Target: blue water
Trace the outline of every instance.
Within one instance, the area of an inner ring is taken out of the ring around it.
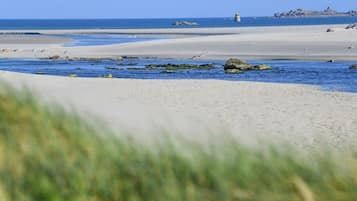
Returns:
[[[218,60],[183,60],[161,59],[128,59],[121,61],[113,61],[109,60],[97,61],[72,61],[62,60],[12,59],[0,59],[0,70],[3,70],[26,73],[36,73],[40,72],[50,75],[68,76],[70,74],[75,74],[81,77],[97,77],[111,74],[116,78],[153,79],[212,79],[238,81],[253,81],[264,82],[287,83],[308,84],[320,86],[322,90],[336,91],[336,90],[352,92],[357,92],[357,70],[350,70],[349,66],[355,62],[337,62],[333,63],[319,62],[285,61],[249,61],[254,64],[264,63],[273,66],[274,69],[270,71],[250,71],[240,74],[225,74],[223,68],[224,61]],[[179,64],[183,63],[200,64],[211,63],[215,65],[215,68],[211,70],[179,70],[174,73],[163,73],[163,70],[129,70],[128,68],[136,67],[141,68],[148,64],[164,64],[171,63]],[[105,67],[114,67],[119,69],[111,70]],[[118,62],[124,63],[124,66],[118,66]]]
[[[199,25],[191,27],[239,27],[262,26],[275,26],[298,25],[312,25],[335,24],[347,24],[357,22],[357,16],[353,17],[334,17],[312,18],[284,18],[262,17],[243,17],[242,22],[238,23],[234,22],[232,18],[193,18],[171,19],[108,19],[62,20],[0,20],[0,30],[25,30],[48,29],[124,29],[128,28],[132,29],[147,28],[179,28],[172,25],[173,22],[178,21],[193,21],[199,23]]]

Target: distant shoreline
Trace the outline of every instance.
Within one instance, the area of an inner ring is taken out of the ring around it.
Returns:
[[[106,59],[110,58],[115,59],[125,56],[142,58],[146,57],[184,59],[217,59],[224,60],[233,57],[245,60],[271,60],[275,59],[294,60],[307,60],[326,61],[330,60],[341,61],[356,61],[357,55],[357,30],[345,30],[346,25],[322,25],[318,26],[294,26],[227,28],[157,29],[123,29],[101,30],[49,30],[45,31],[37,30],[33,30],[30,32],[38,32],[46,36],[11,36],[11,43],[6,39],[0,40],[0,45],[3,50],[0,54],[0,58],[48,58],[53,56],[57,56],[64,59],[86,58],[91,59]],[[50,37],[59,34],[87,34],[85,33],[137,34],[135,35],[156,34],[173,36],[166,39],[155,41],[150,41],[122,44],[72,47],[63,47],[69,39],[61,39]],[[335,32],[326,32],[328,28],[333,28]]]
[[[301,8],[291,10],[287,12],[278,12],[274,14],[274,17],[277,18],[296,18],[315,17],[353,17],[357,16],[357,10],[352,10],[345,12],[339,12],[335,10],[330,7],[327,7],[325,10],[321,11],[305,10]]]

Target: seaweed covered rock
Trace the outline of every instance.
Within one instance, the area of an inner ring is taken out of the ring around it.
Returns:
[[[253,70],[254,68],[255,67],[251,64],[245,62],[241,60],[233,58],[227,60],[224,66],[224,70],[226,71],[228,70],[237,69],[241,71],[246,70]]]
[[[357,70],[357,64],[354,64],[350,66],[349,69],[352,69]]]
[[[263,64],[253,65],[238,59],[232,58],[227,60],[224,66],[224,69],[226,73],[235,74],[240,73],[244,71],[253,70],[271,70],[272,68],[272,67],[265,64]]]
[[[152,64],[148,65],[145,67],[147,70],[151,70],[159,68],[163,68],[166,70],[177,70],[194,69],[200,69],[198,70],[210,69],[214,68],[214,65],[210,64],[204,64],[200,65],[192,64],[173,64],[169,63],[167,64]]]
[[[215,68],[213,64],[203,64],[199,65],[195,64],[173,64],[169,63],[167,64],[151,64],[147,65],[143,68],[126,68],[129,70],[159,70],[168,71],[185,70],[207,70]]]
[[[119,68],[110,66],[106,66],[105,69],[110,70],[119,70]]]
[[[254,66],[254,70],[272,70],[272,67],[268,65],[264,64],[259,64]]]

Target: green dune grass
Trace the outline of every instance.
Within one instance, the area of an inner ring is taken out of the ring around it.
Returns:
[[[106,130],[94,129],[75,115],[69,114],[58,108],[49,108],[41,104],[27,92],[15,90],[1,84],[0,89],[0,201],[150,201],[231,201],[235,200],[286,201],[344,200],[349,201],[357,200],[357,159],[351,154],[336,159],[320,155],[305,157],[293,151],[280,151],[274,148],[257,151],[246,148],[231,138],[205,147],[180,140],[168,139],[166,143],[159,143],[155,146],[145,146],[138,142],[114,135]]]

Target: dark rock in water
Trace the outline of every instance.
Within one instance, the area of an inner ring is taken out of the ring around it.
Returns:
[[[260,65],[255,65],[254,68],[254,70],[272,70],[272,67],[265,64],[258,64]]]
[[[127,70],[149,70],[147,68],[133,67],[131,68],[127,68]]]
[[[345,29],[357,29],[357,23],[353,23],[353,24],[348,25]]]
[[[119,70],[119,68],[115,67],[108,66],[106,67],[105,68],[105,69],[110,70]]]
[[[255,70],[271,70],[272,68],[273,67],[263,64],[253,65],[240,60],[239,59],[231,58],[230,60],[229,58],[224,66],[224,69],[226,73],[233,73],[235,74],[240,73],[244,71]]]
[[[175,73],[175,70],[165,70],[160,72],[162,74],[171,74]]]
[[[145,69],[150,70],[158,69],[159,68],[163,68],[166,70],[185,70],[192,69],[205,70],[214,68],[214,65],[212,64],[204,64],[200,65],[192,64],[173,64],[167,63],[169,64],[150,64],[145,67]]]
[[[253,70],[254,68],[254,66],[253,65],[240,60],[238,59],[232,58],[227,60],[225,65],[224,66],[224,70],[226,71],[232,69],[237,69],[242,71],[243,70]]]
[[[60,59],[60,56],[59,55],[55,55],[50,57],[47,59],[55,60]]]
[[[178,26],[195,26],[199,25],[199,24],[195,22],[183,21],[178,21],[176,22],[175,22],[171,25]]]
[[[203,65],[199,65],[198,68],[201,69],[210,69],[214,68],[214,65],[212,64],[201,64]]]
[[[204,64],[200,65],[192,64],[173,64],[169,63],[167,64],[151,64],[147,65],[143,68],[137,68],[135,67],[131,68],[127,68],[127,70],[163,70],[162,73],[172,73],[177,70],[209,70],[214,68],[214,65],[212,64]]]
[[[357,64],[354,64],[350,66],[349,69],[352,69],[357,70]]]
[[[139,59],[139,57],[133,56],[122,56],[121,59]]]

